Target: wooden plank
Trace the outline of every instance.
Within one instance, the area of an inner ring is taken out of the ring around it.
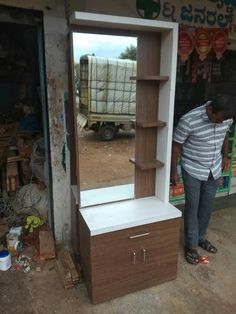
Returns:
[[[12,162],[12,163],[7,164],[6,168],[6,172],[7,190],[9,192],[15,192],[17,188],[19,185],[19,178],[18,167],[16,162]]]
[[[134,158],[131,158],[129,159],[131,163],[135,164],[139,169],[143,170],[147,170],[159,168],[164,166],[164,163],[160,161],[157,160],[144,162],[136,162]]]
[[[167,125],[166,122],[158,120],[159,121],[138,121],[136,122],[136,126],[145,128],[160,127],[158,128],[165,127]]]
[[[70,288],[74,287],[74,285],[71,278],[71,274],[68,271],[67,272],[63,266],[62,262],[58,259],[56,261],[55,267],[56,265],[56,270],[59,276],[63,286],[67,289]]]
[[[63,249],[58,252],[58,257],[56,261],[56,268],[61,280],[64,287],[65,288],[71,288],[75,285],[79,283],[81,277],[79,273],[76,268],[69,251]]]
[[[13,157],[8,157],[7,160],[8,163],[17,162],[18,161],[22,161],[29,160],[29,158],[26,158],[22,156],[11,156]]]
[[[160,81],[168,81],[169,77],[167,76],[151,75],[141,75],[137,76],[132,76],[131,75],[130,80],[144,80],[151,81],[149,80]]]
[[[158,81],[162,78],[158,75],[160,72],[160,58],[161,38],[161,34],[142,32],[138,34],[137,55],[137,74],[136,78],[137,80],[136,86],[137,90],[136,95],[136,121],[146,121],[150,122],[154,121],[158,121],[159,93],[159,85]],[[156,156],[157,130],[154,128],[141,128],[136,128],[135,143],[135,159],[144,161],[155,160]],[[144,170],[137,166],[135,169],[135,197],[143,197],[155,195],[155,188],[156,168],[149,168],[148,170]]]
[[[56,257],[55,250],[55,245],[52,233],[51,231],[40,231],[39,234],[39,243],[40,255],[40,259],[43,260],[51,259]]]
[[[69,251],[65,250],[62,250],[58,252],[58,257],[60,260],[65,270],[70,273],[71,277],[73,283],[76,284],[79,282],[81,276],[80,275],[76,268],[75,263],[74,263],[70,254]]]

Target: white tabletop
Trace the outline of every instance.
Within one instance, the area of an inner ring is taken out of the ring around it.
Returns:
[[[145,224],[153,223],[171,219],[181,217],[181,212],[175,207],[169,203],[164,203],[154,196],[148,197],[117,202],[88,207],[80,209],[82,215],[90,231],[90,235],[93,236],[114,231],[120,230]]]

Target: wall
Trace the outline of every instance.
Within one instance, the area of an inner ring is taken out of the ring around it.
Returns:
[[[228,27],[232,22],[236,24],[235,9],[230,5],[225,5],[222,0],[215,1],[205,0],[167,0],[169,1],[159,0],[160,6],[157,6],[153,14],[154,18],[161,20],[174,21],[176,22],[194,26],[217,27]],[[109,14],[136,17],[140,17],[136,6],[136,0],[119,0],[121,1],[112,0],[108,1],[104,0],[70,0],[69,10],[70,14],[74,11],[82,11],[105,14]],[[140,9],[139,11],[141,15],[144,14],[144,10]],[[146,0],[145,3],[154,2]]]
[[[162,0],[156,1],[148,0],[144,1],[128,0],[118,0],[120,1],[112,0],[108,1],[104,0],[68,0],[68,13],[71,14],[75,11],[82,11],[95,13],[116,15],[134,17],[143,17],[149,13],[142,8],[141,9],[135,4],[139,2],[147,4],[148,2],[159,3],[152,14],[153,19],[175,22],[179,23],[179,24],[197,27],[216,28],[229,28],[229,42],[228,49],[236,50],[236,3],[232,0],[186,0]],[[232,6],[230,3],[235,3]],[[229,4],[226,5],[225,2]]]
[[[22,8],[40,10],[44,13],[45,50],[46,60],[46,72],[48,99],[49,113],[50,140],[51,150],[51,157],[53,184],[53,198],[55,234],[57,241],[61,241],[61,232],[64,221],[70,223],[70,175],[68,151],[67,152],[67,171],[65,172],[61,164],[62,158],[62,150],[65,139],[65,131],[63,113],[64,115],[64,93],[68,90],[67,75],[67,56],[66,54],[68,29],[65,14],[65,0],[36,0],[32,1],[12,0],[0,0],[0,4]]]

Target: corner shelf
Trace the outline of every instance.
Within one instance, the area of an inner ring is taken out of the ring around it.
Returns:
[[[165,76],[149,75],[142,75],[138,76],[132,76],[131,75],[130,80],[145,81],[167,81],[169,80],[169,76]]]
[[[129,161],[137,166],[139,169],[144,170],[156,169],[157,168],[164,167],[164,163],[160,161],[156,160],[152,161],[138,162],[136,162],[134,158],[130,158]]]
[[[157,121],[150,122],[146,121],[145,122],[143,121],[144,122],[138,121],[136,121],[136,126],[146,128],[155,128],[153,127],[161,128],[166,126],[167,124],[168,123],[159,120]]]

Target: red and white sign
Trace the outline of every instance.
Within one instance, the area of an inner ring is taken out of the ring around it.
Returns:
[[[196,32],[195,48],[198,54],[201,61],[205,60],[209,52],[211,51],[212,47],[212,40],[211,35],[207,30],[201,29],[197,29]]]
[[[187,29],[185,30],[180,30],[179,34],[178,47],[178,52],[182,61],[186,61],[192,52],[194,48],[194,39],[192,33]]]
[[[214,32],[213,39],[213,49],[216,55],[216,57],[218,60],[222,58],[223,54],[225,51],[227,47],[228,35],[228,31],[225,29],[221,29],[223,30],[217,30]]]

